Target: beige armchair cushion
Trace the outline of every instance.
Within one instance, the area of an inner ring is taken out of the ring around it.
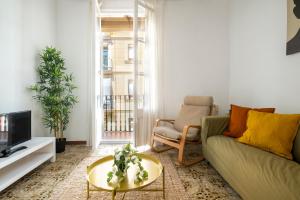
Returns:
[[[202,106],[212,106],[213,104],[213,97],[211,96],[186,96],[184,99],[184,105]]]
[[[177,140],[181,139],[182,132],[178,132],[174,127],[160,126],[158,127],[154,127],[153,132],[164,137],[165,137],[169,138],[173,140]],[[200,135],[196,132],[197,133],[188,134],[186,139],[190,141],[200,140],[199,139]]]
[[[154,132],[159,135],[175,140],[176,140],[180,139],[180,135],[183,134],[177,131],[177,130],[172,127],[162,126],[157,126],[159,127],[154,127],[153,132]]]
[[[154,132],[165,137],[176,140],[180,139],[185,125],[201,125],[201,121],[202,117],[207,116],[211,114],[211,110],[213,107],[213,97],[209,96],[187,96],[184,100],[184,105],[181,106],[181,109],[179,113],[174,122],[174,126],[172,127],[167,127],[163,126],[157,127],[154,128]],[[195,141],[200,139],[200,132],[202,131],[196,128],[190,128],[186,139],[190,141]]]
[[[186,105],[182,105],[181,109],[174,123],[174,127],[177,131],[182,132],[185,125],[201,125],[201,120],[203,116],[206,116],[210,114],[210,106],[196,106]],[[189,131],[188,135],[192,135],[196,136],[199,134],[200,130],[195,128],[190,128]]]

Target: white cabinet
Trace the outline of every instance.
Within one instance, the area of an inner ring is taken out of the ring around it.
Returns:
[[[16,146],[16,147],[21,146],[26,146],[27,148],[17,152],[5,158],[0,158],[0,191],[4,190],[7,187],[31,171],[43,163],[49,160],[54,163],[56,158],[55,137],[33,137],[31,140],[27,141]]]

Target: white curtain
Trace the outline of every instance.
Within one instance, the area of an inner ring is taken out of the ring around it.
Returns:
[[[163,87],[162,81],[163,71],[163,65],[162,67],[163,59],[162,53],[163,47],[163,40],[162,36],[164,0],[146,0],[140,1],[141,5],[145,5],[145,35],[144,66],[144,78],[143,82],[144,88],[144,96],[143,107],[138,108],[137,114],[138,128],[136,132],[136,139],[135,141],[137,146],[149,144],[151,135],[155,122],[155,120],[164,114],[163,99],[163,93],[162,95]]]

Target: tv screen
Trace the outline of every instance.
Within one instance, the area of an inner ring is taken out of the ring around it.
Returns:
[[[0,152],[4,149],[12,147],[16,145],[24,142],[31,139],[31,111],[25,111],[21,112],[17,112],[5,114],[1,114],[0,117]]]

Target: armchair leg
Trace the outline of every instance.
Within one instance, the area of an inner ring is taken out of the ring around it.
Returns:
[[[151,146],[151,150],[157,153],[161,153],[162,152],[167,151],[173,148],[174,147],[169,146],[165,146],[161,148],[158,148],[154,146],[155,140],[155,135],[156,134],[152,133],[150,145]]]
[[[200,162],[205,159],[203,156],[200,156],[192,160],[186,161],[185,161],[181,164],[185,166],[190,166]]]
[[[173,149],[173,147],[167,146],[161,148],[153,147],[152,146],[152,151],[156,152],[157,153],[161,153],[167,151],[171,149]]]
[[[178,156],[178,161],[174,164],[181,166],[190,166],[198,163],[205,159],[203,156],[200,156],[191,160],[186,161],[183,156],[181,157],[180,153]]]
[[[178,165],[189,166],[197,163],[205,159],[204,158],[203,156],[200,156],[191,160],[186,161],[184,157],[184,149],[186,144],[186,140],[185,137],[187,133],[187,130],[185,130],[184,135],[185,136],[180,139],[179,143],[177,143],[169,141],[164,141],[166,140],[161,138],[157,136],[156,136],[154,132],[152,132],[151,138],[150,142],[151,150],[157,153],[161,153],[162,152],[167,151],[174,148],[178,149],[178,159],[176,163]],[[160,142],[164,144],[164,146],[159,148],[155,147],[155,143],[156,141]]]
[[[180,141],[179,149],[177,150],[179,150],[178,155],[178,164],[180,165],[184,164],[184,151],[185,141],[182,141],[183,139]]]
[[[204,157],[202,156],[198,156],[198,157],[191,160],[186,161],[186,159],[184,157],[184,149],[186,142],[185,144],[185,139],[183,139],[180,141],[178,156],[178,161],[175,163],[178,165],[189,166],[197,163],[202,161],[203,159],[204,161]]]

